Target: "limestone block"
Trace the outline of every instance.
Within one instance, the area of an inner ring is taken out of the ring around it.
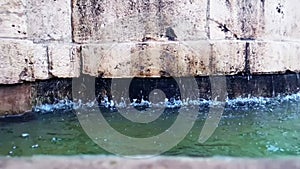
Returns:
[[[131,55],[131,48],[135,45],[131,43],[112,44],[110,43],[108,44],[102,44],[86,45],[82,46],[82,66],[83,70],[82,70],[84,74],[88,74],[93,76],[114,77],[129,77],[132,75],[131,68],[132,70]]]
[[[298,72],[300,71],[300,59],[299,55],[300,51],[300,43],[288,42],[259,42],[255,43],[251,43],[251,48],[250,63],[251,73],[255,74],[264,73],[278,73],[288,71],[286,70]]]
[[[68,44],[64,44],[54,43],[56,44],[51,44],[48,46],[49,58],[49,71],[53,76],[63,78],[67,78],[78,77],[80,74],[80,46]]]
[[[101,1],[87,0],[74,0],[72,5],[73,7],[73,29],[75,42],[85,43],[86,42],[111,42],[116,41],[120,42],[129,41],[143,41],[143,39],[158,39],[166,37],[166,30],[169,26],[174,30],[178,40],[195,40],[207,38],[206,31],[206,0],[188,0],[170,1],[172,0],[160,1],[153,0],[143,1],[131,0],[127,1],[119,0],[115,1],[105,0]]]
[[[8,84],[16,83],[20,82],[21,77],[26,75],[27,74],[31,74],[28,69],[25,61],[25,57],[27,56],[27,48],[29,44],[25,42],[26,43],[19,41],[14,41],[2,40],[0,43],[1,48],[0,53],[0,69],[1,75],[0,79],[1,83]]]
[[[33,81],[36,79],[44,79],[48,78],[47,67],[48,69],[47,57],[46,52],[46,48],[28,41],[24,40],[0,40],[0,72],[1,72],[0,79],[0,84],[7,84],[20,83],[23,81]],[[36,72],[37,77],[34,76]]]
[[[95,76],[110,77],[149,77],[172,76],[183,76],[206,75],[210,74],[208,69],[210,58],[210,44],[206,41],[188,41],[190,42],[181,43],[177,42],[167,43],[162,42],[160,43],[155,42],[141,43],[137,43],[105,44],[84,45],[82,49],[83,69],[83,73]]]
[[[19,38],[23,38],[27,37],[27,27],[26,23],[25,6],[25,0],[1,0],[0,3],[0,37],[8,37]]]
[[[175,76],[173,77],[181,76],[192,76],[200,72],[205,72],[204,68],[200,70],[199,68],[201,68],[200,57],[197,56],[197,51],[192,49],[191,47],[187,45],[182,43],[175,42],[173,43],[161,43],[137,44],[131,51],[131,57],[133,65],[132,64],[133,76]],[[205,57],[209,56],[209,52],[207,52]],[[209,49],[208,42],[207,44],[208,48]],[[201,53],[205,55],[205,52]]]
[[[296,0],[282,0],[278,1],[265,1],[265,21],[265,34],[261,37],[262,39],[277,40],[296,40],[300,38],[300,26],[299,22],[300,18],[300,12],[298,8],[299,4],[300,6],[300,1]]]
[[[50,78],[48,67],[49,67],[48,60],[47,47],[46,45],[42,45],[34,44],[34,47],[32,53],[33,53],[33,57],[30,59],[33,64],[33,68],[34,72],[33,71],[34,78],[35,80],[39,79],[40,80],[44,80]]]
[[[209,66],[211,69],[211,74],[218,74],[222,75],[227,74],[236,74],[245,70],[245,53],[246,43],[241,41],[214,41],[216,42],[212,42],[212,48],[211,63]]]
[[[29,38],[34,40],[36,42],[46,41],[53,40],[71,42],[71,4],[70,0],[53,0],[55,1],[28,0],[27,8],[28,24],[28,34]]]
[[[210,0],[209,20],[210,34],[211,39],[254,39],[262,34],[263,29],[264,9],[264,5],[265,1],[251,0],[222,0],[224,1],[218,0]]]

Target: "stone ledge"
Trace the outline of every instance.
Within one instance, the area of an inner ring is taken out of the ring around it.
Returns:
[[[223,75],[237,74],[244,71],[244,58],[245,42],[241,41],[212,41],[203,40],[199,41],[153,42],[112,43],[106,44],[87,44],[82,46],[83,73],[93,76],[100,76],[106,78],[142,77],[150,77],[173,76],[177,77],[181,76],[201,76],[222,74]]]
[[[298,54],[300,51],[300,42],[296,41],[269,41],[223,40],[173,41],[157,41],[135,42],[112,43],[90,44],[62,43],[54,42],[43,44],[37,44],[27,40],[23,40],[0,38],[0,47],[3,49],[0,52],[0,69],[3,73],[0,76],[0,84],[11,84],[22,83],[26,81],[32,81],[49,79],[54,77],[61,78],[72,78],[77,77],[81,74],[85,74],[97,77],[110,78],[153,77],[166,77],[171,76],[175,77],[194,76],[225,75],[232,75],[245,74],[247,75],[283,73],[288,72],[300,73]]]
[[[0,158],[0,169],[17,169],[21,168],[26,169],[54,169],[58,168],[63,169],[90,168],[88,169],[139,169],[143,168],[148,169],[197,169],[201,168],[210,169],[257,169],[300,169],[300,158],[267,159],[253,159],[231,158],[222,157],[216,158],[198,158],[176,157],[165,157],[143,158],[138,159],[130,158],[107,157],[101,156],[75,156],[71,157],[57,156],[37,156],[29,158]]]
[[[300,48],[300,43],[296,42],[274,42],[276,41],[270,42],[255,42],[255,41],[248,44],[250,45],[249,50],[249,57],[250,71],[252,74],[275,73],[284,73],[282,72],[288,71],[299,72],[300,70],[300,62],[299,58]]]
[[[20,40],[14,39],[0,38],[0,46],[2,50],[0,52],[0,70],[2,74],[0,76],[0,84],[11,84],[22,83],[28,81],[32,81],[49,79],[55,77],[63,78],[67,78],[78,77],[80,74],[80,46],[75,44],[69,43],[58,43],[36,44],[31,41],[27,40]]]

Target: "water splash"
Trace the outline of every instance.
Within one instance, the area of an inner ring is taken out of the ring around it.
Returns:
[[[105,108],[110,111],[116,111],[119,109],[129,108],[131,107],[144,109],[149,108],[161,108],[174,109],[183,107],[194,106],[199,106],[200,109],[208,109],[211,107],[220,105],[225,103],[213,100],[208,100],[201,98],[197,100],[190,100],[189,98],[182,100],[173,98],[165,98],[164,102],[152,103],[142,98],[142,100],[134,99],[131,103],[128,98],[121,97],[121,101],[119,102],[112,100],[107,97],[103,97],[105,98],[99,102],[95,100],[90,101],[83,103],[82,100],[75,100],[73,101],[65,99],[64,100],[60,100],[53,104],[46,104],[38,105],[32,109],[34,112],[43,113],[49,113],[57,111],[65,111],[76,110],[82,108],[95,108],[100,107]],[[244,98],[240,97],[233,99],[226,99],[225,105],[225,109],[236,110],[266,110],[271,111],[275,108],[284,103],[296,103],[300,101],[300,93],[295,94],[283,96],[279,95],[275,97],[270,98],[264,97],[252,97]]]

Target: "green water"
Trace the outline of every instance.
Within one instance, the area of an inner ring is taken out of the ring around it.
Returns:
[[[196,157],[219,156],[248,157],[259,157],[296,156],[300,154],[300,128],[299,107],[297,103],[283,103],[272,108],[258,109],[241,109],[233,110],[229,109],[224,112],[218,127],[212,136],[206,142],[202,144],[197,141],[204,122],[206,118],[207,112],[199,112],[198,118],[192,129],[182,141],[177,146],[162,154],[170,156],[198,156]],[[44,155],[87,155],[111,154],[101,148],[91,140],[83,130],[74,112],[58,112],[43,114],[39,114],[37,119],[26,122],[20,122],[16,123],[10,122],[0,122],[0,155],[5,156],[19,156]],[[131,123],[115,113],[105,114],[106,120],[118,131],[129,136],[140,138],[156,135],[168,129],[177,117],[177,112],[169,110],[157,120],[149,124]],[[121,140],[114,140],[118,146],[122,146]],[[150,109],[144,113],[154,111]],[[126,110],[130,113],[130,108]],[[84,113],[83,109],[80,113]]]

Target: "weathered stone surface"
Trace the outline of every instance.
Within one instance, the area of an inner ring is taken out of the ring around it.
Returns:
[[[281,73],[287,71],[287,70],[292,71],[299,72],[300,70],[300,66],[299,68],[300,62],[299,57],[300,49],[300,45],[299,43],[287,42],[256,42],[250,44],[251,48],[250,56],[249,60],[251,73]]]
[[[264,7],[265,11],[264,20],[265,22],[261,24],[264,25],[265,29],[264,33],[261,37],[260,39],[279,40],[296,40],[300,38],[300,27],[299,23],[300,17],[300,11],[298,10],[299,2],[298,0],[282,0],[278,1],[264,1]]]
[[[71,4],[71,0],[53,0],[55,1],[28,0],[27,2],[28,30],[28,34],[29,38],[37,42],[53,40],[63,41],[67,42],[71,42]]]
[[[0,72],[1,72],[0,81],[1,84],[8,84],[19,83],[23,81],[32,81],[36,79],[43,79],[48,78],[47,67],[47,60],[46,49],[39,45],[36,45],[29,41],[21,40],[0,40]],[[37,73],[35,78],[35,69]]]
[[[211,74],[218,74],[222,75],[227,74],[236,74],[244,71],[245,69],[245,45],[246,43],[242,41],[216,41],[212,43],[212,49],[211,64],[208,66],[211,70]]]
[[[56,44],[51,44],[48,46],[49,58],[49,71],[53,76],[58,77],[64,78],[73,77],[78,77],[80,74],[80,46],[67,44],[63,44],[55,43]]]
[[[210,45],[207,41],[201,41],[197,42],[191,42],[181,43],[177,42],[169,43],[126,43],[110,45],[109,44],[101,45],[84,45],[82,49],[83,65],[83,73],[95,76],[112,77],[131,77],[135,76],[142,77],[149,76],[153,77],[166,76],[188,76],[209,74],[209,69],[207,69],[209,65]]]
[[[184,41],[186,42],[182,42],[184,48],[188,49],[188,51],[192,52],[194,56],[192,59],[194,60],[184,60],[186,61],[181,63],[190,62],[195,64],[187,65],[185,66],[188,66],[187,70],[190,69],[192,70],[191,75],[209,75],[211,72],[210,66],[211,62],[211,54],[212,47],[210,42],[208,41]],[[180,61],[178,60],[178,62],[182,62]]]
[[[30,84],[19,84],[17,85],[9,85],[11,86],[5,85],[1,85],[0,88],[0,112],[0,116],[6,115],[21,114],[32,109],[31,86]]]
[[[47,46],[45,45],[39,45],[37,44],[33,46],[34,48],[32,52],[33,52],[33,57],[30,58],[31,63],[33,63],[33,67],[34,73],[33,72],[34,79],[37,79],[42,80],[50,78],[49,73],[49,66],[48,59]]]
[[[191,40],[207,38],[205,29],[206,23],[206,0],[198,0],[162,1],[149,0],[147,1],[138,1],[134,0],[126,1],[121,0],[113,1],[106,0],[102,1],[88,0],[73,0],[73,22],[74,40],[77,42],[108,42],[117,41],[121,42],[128,41],[142,41],[146,38],[156,39],[157,40],[163,37],[166,38],[166,30],[168,27],[172,27],[179,40]]]
[[[300,16],[296,6],[297,0],[283,0],[279,2],[247,0],[237,1],[231,0],[223,1],[213,0],[209,1],[203,0],[157,1],[153,0],[141,1],[76,0],[72,1],[66,0],[45,1],[31,0],[1,0],[0,5],[0,37],[24,38],[28,37],[37,43],[50,40],[71,42],[71,6],[73,10],[73,26],[75,42],[83,43],[94,42],[83,46],[83,73],[96,76],[101,75],[105,77],[158,76],[172,74],[177,76],[223,74],[235,74],[246,70],[247,62],[252,73],[260,73],[283,72],[287,70],[299,71],[298,44],[289,42],[281,43],[274,43],[269,40],[297,40],[300,36],[297,21]],[[3,72],[0,83],[17,83],[21,81],[32,81],[36,79],[50,79],[49,72],[54,76],[61,77],[77,77],[80,73],[80,47],[73,44],[50,44],[46,54],[47,44],[41,45],[33,44],[28,41],[14,41],[2,40],[2,46],[1,57],[7,56],[0,61]],[[251,42],[251,52],[245,53],[245,39],[259,39],[264,42],[256,41]],[[177,37],[166,31],[169,27],[173,29]],[[242,41],[225,41],[220,39],[239,39]],[[210,37],[213,41],[208,43],[202,40]],[[7,50],[8,46],[15,46],[13,50]],[[25,23],[28,16],[28,33]],[[117,43],[113,45],[114,41],[119,41],[124,44]],[[174,38],[179,41],[167,41]],[[268,63],[274,63],[274,66]],[[50,66],[48,59],[49,54]]]
[[[1,80],[0,78],[1,83],[7,84],[12,83],[16,83],[20,82],[21,78],[25,79],[26,78],[31,77],[31,71],[30,69],[28,70],[25,60],[25,59],[28,55],[27,54],[27,47],[29,46],[29,42],[17,41],[2,40],[0,43],[1,48],[0,53],[0,64]]]
[[[210,37],[213,39],[254,39],[260,36],[262,32],[263,28],[264,11],[264,7],[265,1],[249,0],[228,0],[224,1],[216,0],[210,0],[210,10],[209,21]]]
[[[0,37],[8,37],[19,38],[23,38],[27,37],[27,28],[25,10],[25,0],[1,0],[0,3]]]
[[[83,70],[81,71],[85,74],[88,74],[94,76],[115,77],[119,76],[122,77],[131,76],[131,68],[132,70],[131,61],[131,53],[130,51],[134,44],[128,43],[123,43],[121,44],[112,44],[84,45],[82,48],[82,66]]]
[[[296,40],[300,38],[300,31],[298,21],[300,18],[300,11],[296,8],[299,1],[295,0],[269,1],[243,0],[239,1],[235,1],[231,0],[225,1],[212,0],[210,3],[210,14],[209,18],[210,22],[209,27],[210,31],[210,35],[212,39],[249,39],[272,40]]]

